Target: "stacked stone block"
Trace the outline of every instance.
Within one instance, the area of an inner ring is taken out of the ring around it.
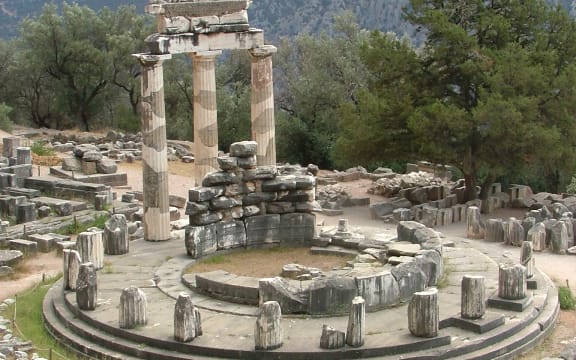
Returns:
[[[219,171],[208,174],[202,181],[202,186],[191,189],[186,209],[190,224],[186,231],[186,248],[189,255],[197,258],[211,253],[215,251],[240,247],[256,247],[268,244],[297,244],[313,240],[315,228],[315,216],[311,213],[315,196],[315,177],[299,166],[256,166],[257,143],[253,141],[243,141],[231,145],[230,154],[218,158]]]

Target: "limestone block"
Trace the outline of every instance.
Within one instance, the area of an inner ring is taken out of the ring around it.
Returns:
[[[528,232],[527,237],[527,241],[532,242],[534,251],[542,251],[546,249],[546,229],[543,223],[539,222],[532,227]]]
[[[249,217],[244,220],[246,228],[247,242],[248,247],[260,246],[260,245],[280,242],[280,215],[273,214],[271,215],[261,215]]]
[[[308,175],[297,175],[299,176],[295,176],[296,185],[296,189],[299,190],[312,190],[315,188],[316,184],[316,179],[314,176]]]
[[[215,224],[209,224],[211,225],[199,226],[188,226],[185,230],[185,243],[187,254],[197,259],[209,254],[214,253],[217,249],[218,241],[217,232],[217,228]]]
[[[113,174],[117,172],[118,170],[117,163],[113,160],[107,159],[103,159],[101,160],[96,162],[96,169],[97,173],[106,174]]]
[[[252,155],[254,156],[244,157],[238,157],[238,161],[237,162],[239,167],[243,169],[251,169],[256,167],[257,165],[257,159],[256,155]]]
[[[524,231],[525,234],[524,239],[527,240],[528,238],[528,233],[532,227],[533,228],[536,224],[536,219],[533,217],[527,217],[522,220],[522,224]]]
[[[72,250],[65,249],[63,252],[63,289],[66,290],[76,291],[78,275],[81,263],[81,259],[79,254],[76,250]]]
[[[79,158],[75,157],[71,157],[69,158],[64,158],[62,161],[62,170],[69,171],[81,171],[81,161]]]
[[[99,150],[89,150],[85,152],[84,152],[82,157],[82,161],[85,162],[96,162],[102,160],[103,156]]]
[[[189,219],[190,225],[197,226],[203,226],[212,224],[222,220],[224,216],[221,212],[214,212],[210,211],[210,212],[201,213],[194,215],[190,216]]]
[[[357,294],[356,281],[352,278],[316,278],[308,290],[309,306],[308,313],[313,314],[343,314],[349,311],[352,301]]]
[[[574,219],[573,219],[569,217],[564,217],[559,220],[562,222],[566,225],[567,233],[567,247],[572,247],[574,244],[574,223],[575,223]]]
[[[360,276],[355,277],[356,285],[358,289],[358,295],[365,299],[367,310],[372,311],[378,310],[398,304],[400,301],[399,287],[397,282],[393,275],[388,271],[372,275]]]
[[[23,203],[17,205],[16,214],[16,220],[17,224],[21,224],[29,222],[36,220],[36,207],[34,203]]]
[[[526,268],[519,264],[500,264],[499,269],[498,297],[509,300],[515,300],[524,299],[526,296],[527,287],[526,280]]]
[[[201,202],[208,201],[216,197],[223,195],[225,191],[225,186],[214,186],[212,187],[197,187],[189,190],[189,201],[194,202]]]
[[[92,263],[88,262],[89,263],[82,263],[79,269],[76,290],[76,298],[78,306],[81,310],[95,310],[97,303],[97,277],[96,270]]]
[[[17,147],[16,150],[16,164],[19,165],[31,165],[32,163],[32,159],[31,148],[29,147]]]
[[[414,293],[424,290],[428,283],[428,278],[424,272],[417,263],[413,262],[408,263],[403,263],[396,266],[390,271],[398,283],[400,296],[400,300],[403,301],[410,299]]]
[[[186,33],[191,31],[191,22],[189,18],[182,16],[172,16],[168,17],[164,16],[157,16],[157,32],[165,34],[171,34]]]
[[[74,157],[83,158],[85,153],[89,151],[98,152],[99,152],[99,150],[97,146],[92,144],[81,144],[76,146],[73,150]]]
[[[246,194],[242,199],[242,205],[245,206],[255,205],[259,204],[263,202],[268,202],[275,201],[277,198],[277,193],[275,192],[254,192],[252,193]]]
[[[248,13],[245,9],[241,11],[227,14],[220,15],[220,23],[223,24],[248,24]]]
[[[420,243],[419,240],[421,239],[416,239],[414,235],[416,230],[426,228],[423,224],[415,221],[401,221],[397,226],[398,241],[405,241],[413,243]]]
[[[193,303],[191,296],[185,293],[180,293],[176,302],[174,312],[174,337],[177,342],[189,342],[202,335],[201,317],[198,308]]]
[[[96,166],[96,162],[91,161],[89,162],[82,159],[81,164],[81,172],[85,175],[93,175],[97,173]]]
[[[105,254],[112,255],[121,255],[129,252],[129,240],[128,227],[126,217],[122,214],[114,214],[106,221],[103,234]]]
[[[188,201],[186,205],[185,213],[186,215],[193,216],[207,212],[208,212],[209,208],[209,203],[205,203],[199,202]]]
[[[526,268],[526,276],[528,280],[533,277],[534,273],[535,259],[533,253],[533,247],[532,242],[528,241],[524,241],[522,244],[521,249],[520,263]]]
[[[290,314],[306,313],[308,309],[308,304],[299,294],[301,289],[295,285],[300,285],[300,282],[293,283],[292,281],[278,277],[274,278],[264,278],[259,280],[259,303],[262,304],[268,301],[276,301],[279,303],[283,313]]]
[[[230,155],[235,157],[244,158],[254,156],[257,154],[257,150],[258,144],[254,141],[240,141],[242,142],[237,142],[230,145]]]
[[[432,229],[427,227],[422,228],[418,229],[414,232],[412,239],[414,244],[419,244],[424,249],[425,244],[429,247],[433,242],[441,245],[440,237],[439,233]],[[442,253],[441,248],[438,252]]]
[[[254,169],[248,169],[243,172],[243,181],[266,180],[270,180],[276,178],[277,174],[278,174],[278,170],[276,166],[259,166]]]
[[[284,214],[280,216],[279,236],[282,244],[300,244],[308,242],[314,238],[316,227],[316,218],[314,214],[298,213],[291,214]]]
[[[467,237],[471,239],[480,239],[484,238],[485,232],[484,226],[482,223],[480,213],[480,209],[475,206],[470,206],[467,211]]]
[[[324,323],[322,330],[322,334],[320,340],[320,347],[323,349],[336,349],[343,348],[346,344],[346,337],[344,332],[337,330],[325,324]]]
[[[125,329],[131,329],[148,324],[147,323],[147,298],[145,293],[140,289],[134,286],[132,286],[123,289],[121,294],[119,308],[119,327]]]
[[[267,180],[263,181],[262,186],[262,192],[275,192],[292,190],[296,190],[296,180],[295,176],[289,175],[287,176],[278,176],[273,180]]]
[[[10,216],[16,216],[17,205],[21,204],[27,201],[26,197],[24,196],[11,196],[6,198],[7,202],[7,214]]]
[[[394,220],[395,220],[399,222],[404,221],[408,221],[412,220],[412,212],[410,209],[404,208],[401,208],[393,210],[393,215],[392,213]]]
[[[501,219],[488,219],[486,222],[486,231],[485,240],[491,242],[503,242],[505,236],[504,231],[504,227],[503,223]]]
[[[36,256],[38,250],[37,247],[37,243],[33,241],[31,241],[20,239],[16,239],[14,240],[10,240],[9,243],[9,249],[12,250],[16,250],[21,251],[25,258],[26,257]]]
[[[240,178],[236,174],[227,172],[220,171],[218,172],[213,172],[206,175],[202,181],[202,187],[212,187],[216,186],[225,185],[236,184],[240,182]],[[196,201],[190,197],[189,200]]]
[[[233,198],[224,196],[221,196],[210,200],[210,209],[213,210],[217,210],[228,209],[237,206],[241,205],[241,202]]]
[[[217,244],[217,250],[236,248],[241,247],[246,247],[246,230],[242,221],[227,222],[229,223],[221,222],[216,224]]]
[[[556,202],[552,204],[552,216],[556,219],[561,219],[565,213],[569,213],[570,211],[567,206],[561,203],[557,202]]]
[[[348,322],[346,336],[346,344],[352,347],[360,347],[364,345],[365,337],[365,322],[366,324],[365,317],[366,307],[365,300],[360,296],[356,296],[352,301]]]
[[[224,171],[233,170],[238,166],[238,158],[237,158],[233,156],[229,156],[225,155],[227,156],[219,156],[217,159],[218,164],[220,169]]]
[[[17,148],[23,146],[26,139],[19,137],[6,137],[4,138],[3,139],[3,156],[7,158],[11,158],[16,157],[17,152]]]
[[[77,235],[77,246],[81,259],[83,263],[91,262],[96,270],[102,269],[104,262],[104,256],[103,233],[102,231],[96,231],[92,232],[83,232]]]
[[[441,254],[434,250],[421,250],[415,258],[415,261],[420,267],[426,276],[428,280],[426,286],[429,287],[436,286],[441,279],[443,275],[443,259]]]
[[[565,254],[568,247],[568,235],[565,223],[558,220],[552,227],[550,233],[550,243],[552,251],[557,254]]]
[[[461,288],[461,317],[467,319],[481,319],[486,310],[485,291],[485,280],[484,276],[478,276],[466,275],[462,277]]]
[[[438,290],[435,288],[431,288],[424,291],[414,293],[408,307],[408,321],[410,333],[415,336],[427,338],[436,337],[438,333],[439,321]]]
[[[269,301],[260,305],[260,309],[255,326],[254,336],[255,342],[255,350],[273,350],[279,348],[283,345],[282,315],[280,305],[275,301]]]

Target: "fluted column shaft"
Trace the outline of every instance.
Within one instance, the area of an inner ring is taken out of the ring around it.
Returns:
[[[194,104],[194,145],[195,167],[195,182],[197,186],[201,185],[202,179],[209,173],[218,170],[217,155],[218,157],[218,135],[217,112],[216,89],[215,64],[216,57],[223,53],[220,51],[208,51],[190,54],[193,62]]]
[[[258,143],[257,160],[258,165],[276,165],[275,127],[274,100],[273,85],[272,55],[277,51],[276,47],[268,44],[250,51],[252,56],[251,69],[251,129],[252,139]]]
[[[165,109],[164,98],[163,69],[162,64],[164,60],[171,58],[171,55],[140,55],[139,58],[142,68],[141,128],[143,136],[143,144],[142,148],[143,156],[143,191],[144,197],[143,201],[144,217],[144,238],[148,241],[165,241],[170,239],[170,223],[167,150]]]

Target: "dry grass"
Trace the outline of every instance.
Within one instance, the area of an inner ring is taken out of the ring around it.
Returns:
[[[223,255],[217,255],[200,261],[187,269],[187,273],[195,273],[208,272],[218,270],[223,270],[237,275],[255,277],[270,277],[279,276],[282,270],[283,265],[287,264],[294,263],[310,267],[315,267],[325,271],[331,270],[335,267],[341,267],[345,265],[347,261],[352,259],[352,257],[347,257],[328,255],[314,255],[310,253],[309,248],[288,248],[278,247],[276,248],[242,250]]]
[[[576,324],[576,310],[566,311],[562,310],[560,313],[559,321],[556,327],[548,338],[535,348],[526,354],[523,355],[516,358],[518,360],[539,360],[548,357],[560,354],[568,344],[576,344],[576,334],[574,331]]]

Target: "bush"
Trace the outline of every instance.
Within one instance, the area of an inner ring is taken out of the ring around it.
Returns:
[[[571,194],[576,194],[576,177],[574,176],[573,175],[570,182],[567,186],[566,189],[566,193]]]
[[[55,151],[51,148],[47,146],[46,142],[42,141],[35,141],[31,146],[31,152],[39,156],[51,156],[55,154]]]
[[[13,109],[4,103],[0,103],[0,129],[11,133],[13,128],[13,122],[9,119],[9,114],[12,110]]]
[[[563,310],[573,310],[576,306],[576,302],[570,288],[567,286],[562,286],[558,288],[559,296],[560,308]]]

